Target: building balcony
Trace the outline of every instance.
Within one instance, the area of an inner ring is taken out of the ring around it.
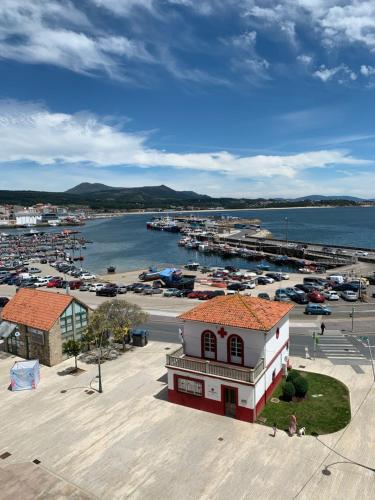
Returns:
[[[169,368],[183,369],[219,377],[252,384],[256,382],[264,369],[264,358],[260,358],[255,367],[246,367],[215,361],[199,359],[184,354],[183,347],[181,347],[174,352],[166,355],[166,366]]]

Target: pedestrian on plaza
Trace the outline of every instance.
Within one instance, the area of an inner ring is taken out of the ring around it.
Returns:
[[[289,428],[289,436],[293,436],[296,432],[297,428],[297,420],[295,415],[290,415]]]
[[[274,423],[272,429],[273,427],[273,437],[277,436],[276,435],[277,429],[276,423]]]
[[[321,324],[321,335],[323,335],[326,327],[323,321]]]

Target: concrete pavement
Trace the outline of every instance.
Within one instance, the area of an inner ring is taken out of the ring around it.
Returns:
[[[41,498],[99,498],[103,499],[144,498],[216,499],[241,498],[365,499],[374,497],[374,473],[358,465],[343,463],[344,459],[326,446],[362,465],[375,467],[374,449],[375,395],[371,367],[364,365],[362,374],[355,374],[350,366],[335,365],[326,359],[308,360],[300,358],[291,359],[294,366],[331,375],[343,381],[350,388],[353,419],[349,426],[340,432],[320,437],[290,438],[280,431],[275,438],[270,437],[270,428],[243,422],[171,404],[166,401],[165,354],[176,345],[152,341],[146,348],[135,348],[118,359],[103,364],[104,394],[90,393],[90,384],[96,388],[96,366],[79,364],[87,371],[78,376],[60,375],[74,361],[68,360],[54,368],[42,367],[40,385],[36,390],[13,393],[7,390],[9,369],[16,358],[4,356],[0,361],[0,402],[2,423],[0,435],[0,453],[9,452],[10,456],[0,462],[3,493],[15,474],[19,474],[18,497],[28,499],[30,490],[36,499],[39,487]],[[61,479],[59,494],[46,494],[39,474],[24,473],[18,465],[25,463]],[[321,472],[327,464],[331,475],[325,475]],[[36,458],[42,462],[39,466],[31,462]]]

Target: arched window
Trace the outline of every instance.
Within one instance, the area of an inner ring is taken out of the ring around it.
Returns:
[[[202,358],[216,360],[217,356],[217,340],[215,334],[211,331],[207,330],[202,333],[201,339],[202,353]]]
[[[228,362],[230,363],[243,365],[244,357],[244,347],[242,338],[237,335],[231,335],[228,339]]]

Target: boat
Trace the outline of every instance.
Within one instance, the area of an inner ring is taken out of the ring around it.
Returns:
[[[257,264],[257,268],[263,270],[269,270],[270,268],[271,267],[267,264],[262,263],[258,265]]]
[[[111,265],[112,266],[108,266],[107,268],[107,272],[110,273],[115,273],[116,269],[116,267]]]
[[[197,262],[188,262],[188,263],[184,265],[184,269],[185,268],[191,271],[197,271],[200,266],[201,265]]]

